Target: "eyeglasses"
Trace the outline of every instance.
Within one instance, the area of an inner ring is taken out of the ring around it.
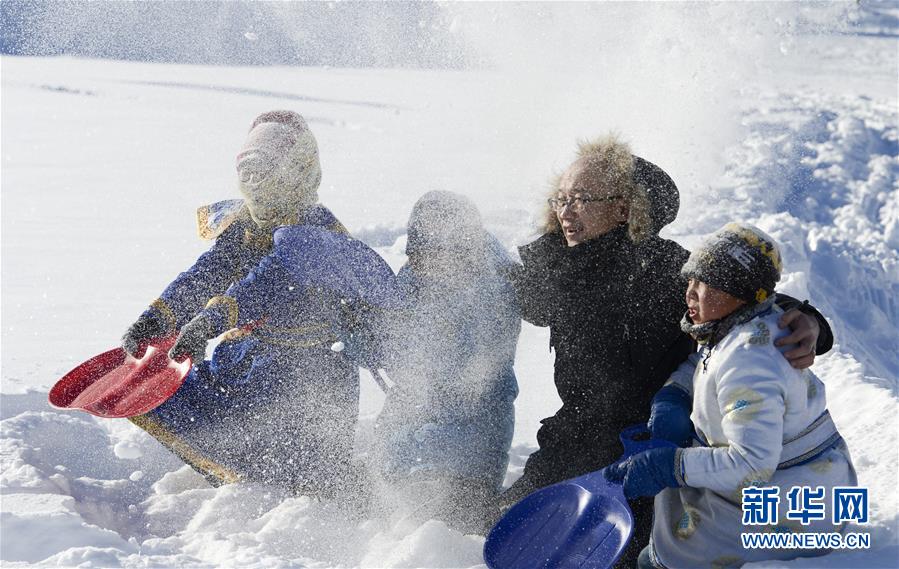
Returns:
[[[597,198],[595,197],[582,197],[580,196],[568,198],[552,198],[548,200],[549,206],[555,211],[559,212],[567,206],[571,211],[578,212],[582,211],[587,203],[594,202],[610,202],[622,199],[626,196],[620,195],[614,195]]]

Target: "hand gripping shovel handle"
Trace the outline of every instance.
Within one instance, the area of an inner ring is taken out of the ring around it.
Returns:
[[[652,439],[648,427],[644,424],[637,424],[625,429],[619,434],[619,438],[624,448],[623,454],[615,464],[622,462],[632,456],[641,452],[655,448],[677,446],[667,441],[656,439]]]

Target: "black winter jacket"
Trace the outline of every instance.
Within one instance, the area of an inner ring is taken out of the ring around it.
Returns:
[[[561,233],[551,233],[520,249],[523,266],[515,281],[524,319],[536,325],[550,327],[550,343],[555,352],[555,383],[563,405],[555,416],[543,420],[537,439],[541,449],[528,460],[526,475],[540,486],[597,469],[614,460],[620,452],[617,436],[622,427],[647,420],[651,399],[677,365],[693,350],[693,341],[680,331],[679,321],[686,309],[684,297],[687,282],[679,273],[689,254],[675,242],[654,236],[637,245],[631,241],[624,226],[579,246],[568,248]]]

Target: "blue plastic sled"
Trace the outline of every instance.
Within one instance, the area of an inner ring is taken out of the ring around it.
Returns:
[[[634,520],[620,484],[607,481],[600,470],[535,491],[513,506],[498,522],[487,537],[484,548],[484,559],[489,569],[569,569],[608,568],[612,566],[627,546],[633,530]],[[668,441],[650,440],[646,426],[641,424],[625,430],[619,435],[625,450],[619,462],[635,454],[653,448],[676,446]]]

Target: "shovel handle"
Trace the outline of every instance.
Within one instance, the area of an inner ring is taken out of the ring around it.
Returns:
[[[624,448],[624,452],[617,462],[621,462],[634,455],[644,451],[656,448],[676,447],[677,445],[669,441],[658,439],[652,439],[650,432],[646,424],[640,423],[624,429],[619,436]]]

